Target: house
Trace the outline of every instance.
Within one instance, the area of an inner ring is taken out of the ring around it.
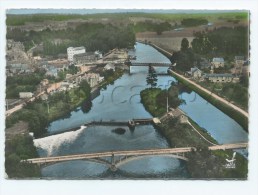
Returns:
[[[231,74],[226,73],[224,74],[206,74],[205,77],[208,81],[216,83],[217,82],[221,82],[219,83],[226,82],[235,82],[233,83],[239,82],[239,77],[235,77]]]
[[[224,58],[218,58],[220,57],[216,58],[213,58],[213,59],[211,63],[214,67],[215,68],[224,67],[224,62],[225,64]]]
[[[33,72],[33,70],[28,66],[30,65],[24,64],[9,64],[8,63],[7,68],[10,73],[16,74],[29,73]]]
[[[249,61],[246,61],[243,66],[242,71],[243,76],[245,76],[249,77],[250,75],[250,68]]]
[[[179,123],[186,123],[188,122],[188,118],[187,116],[181,109],[177,108],[176,109],[170,108],[170,110],[168,114],[170,116],[174,118],[177,118]]]
[[[29,92],[21,92],[20,91],[19,96],[21,99],[28,98],[32,98],[33,97],[33,93]]]
[[[95,73],[88,73],[90,74],[86,74],[82,79],[84,79],[89,83],[90,87],[94,87],[95,86],[99,83],[100,79],[100,75]]]
[[[99,51],[95,51],[94,53],[97,57],[98,59],[102,59],[103,57],[102,53]]]
[[[202,71],[200,70],[196,67],[192,68],[191,69],[191,70],[187,72],[192,78],[196,79],[201,78],[202,74]]]
[[[68,60],[69,62],[73,62],[74,60],[74,55],[78,54],[82,54],[86,53],[86,51],[85,47],[81,46],[83,47],[71,47],[67,48],[67,52]]]
[[[242,74],[243,64],[244,66],[245,60],[244,56],[235,56],[235,64],[234,69],[235,67],[234,72],[236,74]]]
[[[98,61],[98,55],[97,55],[93,52],[86,52],[88,53],[83,53],[74,55],[73,60],[74,64],[85,64],[95,62],[97,59]]]
[[[44,79],[39,83],[43,86],[45,86],[49,84],[49,83],[48,79]]]
[[[47,70],[46,75],[48,76],[52,76],[57,77],[58,75],[58,69],[54,67],[50,66],[46,68],[48,69]]]
[[[104,68],[104,70],[108,70],[113,69],[111,70],[115,71],[115,67],[114,64],[108,63]]]

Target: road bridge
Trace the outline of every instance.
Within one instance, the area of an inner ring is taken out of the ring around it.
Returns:
[[[108,166],[113,170],[116,170],[120,166],[134,160],[143,158],[147,156],[166,156],[183,160],[187,161],[188,160],[185,156],[185,153],[198,150],[194,147],[183,147],[181,148],[167,148],[138,150],[118,151],[109,151],[105,152],[89,153],[73,155],[60,156],[48,157],[37,158],[22,160],[22,162],[26,162],[41,165],[49,164],[74,160],[87,160],[95,162],[104,164]],[[249,144],[245,143],[237,143],[233,144],[228,144],[212,146],[208,147],[209,150],[217,150],[236,149],[247,148]],[[111,160],[107,160],[108,156]]]
[[[144,63],[132,62],[128,65],[131,66],[148,66],[163,67],[169,67],[173,64],[169,63],[147,63],[149,62]]]

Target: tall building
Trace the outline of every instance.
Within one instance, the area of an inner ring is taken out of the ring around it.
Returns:
[[[82,54],[87,52],[86,51],[85,47],[81,46],[83,47],[71,47],[67,48],[67,52],[68,60],[69,62],[73,62],[73,59],[74,55],[78,54]]]

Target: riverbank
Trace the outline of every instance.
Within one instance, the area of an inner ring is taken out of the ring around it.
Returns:
[[[183,76],[171,71],[172,76],[176,78],[179,81],[184,84],[197,93],[206,100],[213,105],[229,116],[233,119],[240,125],[241,125],[246,132],[248,132],[248,113],[244,111],[236,106],[228,102],[224,99],[218,96],[216,96],[211,92],[207,90],[201,90],[200,87],[195,86],[198,84],[192,84],[188,81],[187,80],[182,78]],[[153,47],[164,55],[168,58],[169,58],[169,60],[172,55],[173,54],[169,52],[152,43],[146,43]]]
[[[160,124],[156,124],[155,127],[167,140],[171,148],[172,147],[187,147],[192,146],[198,149],[186,155],[189,160],[186,164],[188,171],[192,178],[203,179],[233,179],[231,178],[240,179],[247,179],[248,167],[248,161],[244,157],[239,154],[236,154],[237,163],[235,164],[236,168],[225,168],[227,162],[225,159],[233,155],[233,150],[223,151],[222,150],[216,151],[210,151],[207,149],[209,146],[219,144],[206,130],[202,128],[189,117],[185,121],[180,120],[181,115],[176,116],[172,113],[167,115],[163,108],[163,113],[157,108],[156,99],[158,95],[157,94],[161,92],[161,89],[149,89],[147,94],[150,100],[146,101],[146,98],[142,99],[141,101],[146,109],[146,110],[150,110],[152,115],[157,117],[163,114],[163,117],[160,118],[161,122]],[[141,98],[145,93],[141,93]]]
[[[217,144],[217,141],[211,137],[211,136],[208,132],[204,130],[196,123],[191,119],[187,116],[187,120],[181,122],[180,118],[183,113],[182,110],[179,114],[175,112],[171,111],[168,113],[166,113],[166,96],[163,95],[164,91],[158,88],[151,88],[143,90],[140,94],[141,98],[141,102],[144,106],[147,111],[151,113],[153,117],[159,117],[161,121],[161,124],[154,125],[164,136],[168,141],[171,147],[185,147],[189,146],[202,147],[207,147],[211,145]],[[163,101],[159,98],[162,97]],[[175,99],[174,102],[179,100]],[[174,110],[179,109],[178,107]],[[176,95],[178,96],[178,92]]]
[[[213,105],[226,114],[236,121],[239,125],[241,125],[246,132],[248,132],[248,113],[244,114],[246,113],[244,111],[240,112],[242,110],[241,109],[235,106],[223,99],[224,98],[219,97],[211,92],[200,87],[195,83],[191,82],[185,78],[181,75],[178,74],[173,71],[170,71],[171,75],[177,79],[177,80],[185,85],[197,93],[203,98]]]

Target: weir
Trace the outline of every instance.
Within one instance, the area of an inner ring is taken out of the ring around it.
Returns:
[[[53,133],[51,132],[46,134],[39,138],[47,137],[52,135],[63,134],[61,133],[76,131],[84,127],[85,128],[89,126],[97,125],[108,126],[128,126],[129,128],[133,128],[137,125],[147,125],[152,124],[154,123],[153,118],[148,118],[144,119],[145,118],[141,119],[134,119],[127,121],[112,121],[114,120],[107,121],[101,120],[97,121],[93,121],[82,124],[82,125],[67,129],[61,130],[63,131],[53,132]]]

